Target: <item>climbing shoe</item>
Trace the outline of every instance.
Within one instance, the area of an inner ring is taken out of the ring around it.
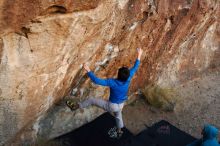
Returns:
[[[79,106],[78,102],[70,100],[67,100],[66,103],[69,108],[73,111],[78,109],[79,107]]]
[[[110,138],[113,138],[116,139],[114,138],[119,139],[122,137],[123,133],[123,131],[117,131],[117,129],[118,128],[114,127],[110,129],[109,128],[108,134]]]
[[[121,132],[117,132],[117,139],[120,139],[122,137],[123,133],[123,131],[119,131]]]

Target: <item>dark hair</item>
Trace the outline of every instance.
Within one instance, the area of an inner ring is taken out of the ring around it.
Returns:
[[[126,67],[121,67],[118,71],[118,78],[117,79],[121,81],[127,81],[128,77],[129,79],[130,73],[130,72],[128,68]]]

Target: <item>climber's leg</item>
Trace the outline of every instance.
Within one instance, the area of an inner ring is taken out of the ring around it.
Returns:
[[[81,108],[85,108],[89,106],[94,105],[105,110],[106,111],[111,112],[109,108],[109,102],[102,99],[92,98],[90,98],[80,103],[79,104],[80,109]]]
[[[124,126],[122,115],[122,111],[124,104],[124,103],[119,104],[111,103],[110,104],[110,108],[113,113],[114,113],[117,129],[117,133],[118,133],[117,135],[119,139],[122,135],[123,133],[123,131],[121,130]]]
[[[120,129],[124,127],[123,121],[122,118],[122,111],[124,104],[124,103],[119,104],[115,103],[113,103],[109,102],[109,107],[111,112],[113,112],[116,120],[116,124],[118,129]]]

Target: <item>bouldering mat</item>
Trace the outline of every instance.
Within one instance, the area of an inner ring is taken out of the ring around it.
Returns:
[[[163,120],[159,122],[148,128],[147,128],[140,133],[134,137],[132,139],[132,143],[128,146],[185,146],[185,145],[190,143],[196,139],[190,135],[170,124],[169,122]]]
[[[58,137],[53,140],[57,141],[61,146],[184,146],[189,143],[190,143],[196,139],[190,135],[172,125],[168,122],[163,120],[145,129],[137,135],[135,137],[128,129],[124,128],[123,129],[124,132],[122,137],[118,139],[119,138],[112,138],[116,132],[115,121],[114,117],[110,113],[105,113],[91,122],[86,124],[81,127],[66,134]]]
[[[125,128],[122,129],[124,133],[123,134],[121,138],[112,138],[116,132],[116,126],[114,117],[110,114],[108,113],[104,113],[104,114],[100,116],[91,122],[90,122],[75,130],[59,137],[55,138],[55,140],[63,146],[115,146],[126,145],[126,144],[131,137],[134,135]]]

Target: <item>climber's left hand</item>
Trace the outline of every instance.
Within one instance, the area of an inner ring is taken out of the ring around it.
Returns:
[[[89,67],[85,62],[83,65],[83,68],[88,72],[90,72],[91,71]]]

